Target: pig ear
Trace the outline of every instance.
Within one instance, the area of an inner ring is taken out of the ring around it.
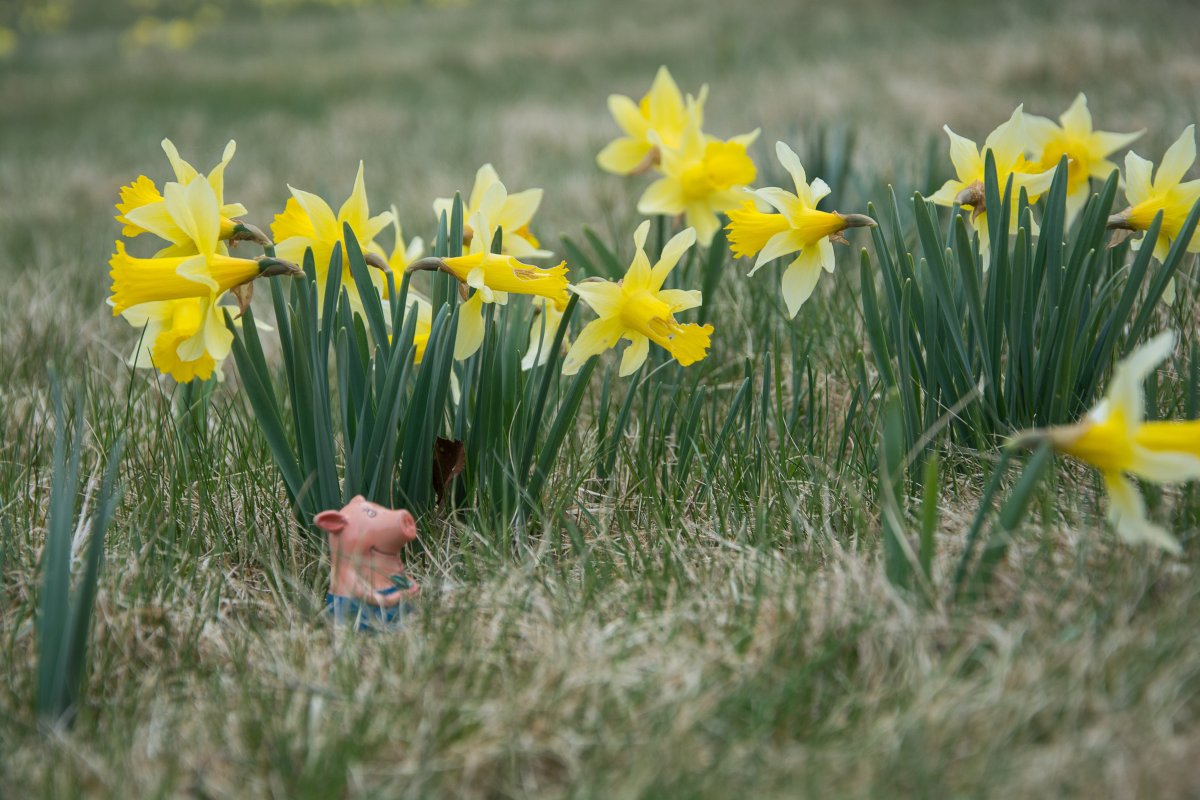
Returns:
[[[353,504],[353,503],[366,502],[365,496],[359,494],[350,499],[350,503]]]
[[[331,511],[323,511],[317,514],[314,519],[314,523],[319,527],[331,533],[338,533],[347,527],[349,521],[345,515],[339,511]]]

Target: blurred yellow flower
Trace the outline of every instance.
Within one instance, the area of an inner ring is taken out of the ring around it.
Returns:
[[[704,246],[709,246],[714,234],[721,226],[719,215],[742,204],[745,197],[743,189],[756,178],[756,167],[746,152],[748,147],[757,137],[758,130],[725,141],[705,136],[697,124],[692,124],[683,132],[679,149],[663,150],[660,169],[664,175],[649,186],[638,203],[637,209],[640,214],[685,215],[687,225],[695,229],[698,241]]]
[[[1178,237],[1185,222],[1193,207],[1200,199],[1200,179],[1183,182],[1184,177],[1197,158],[1193,124],[1189,125],[1165,153],[1155,175],[1153,163],[1133,152],[1127,153],[1125,166],[1126,196],[1131,206],[1109,218],[1109,227],[1132,232],[1148,230],[1158,212],[1164,213],[1157,241],[1153,243],[1155,257],[1161,260],[1166,256],[1172,242]],[[1200,252],[1200,230],[1196,230],[1187,246],[1188,252]],[[1135,239],[1131,244],[1136,250],[1143,242]]]
[[[363,310],[361,297],[352,276],[343,238],[343,225],[348,223],[364,256],[376,264],[386,264],[389,258],[374,238],[393,220],[391,211],[374,216],[370,215],[364,180],[364,164],[360,161],[352,192],[335,215],[326,201],[314,194],[288,186],[291,195],[282,213],[276,215],[271,227],[277,256],[301,264],[306,250],[312,248],[318,296],[318,313],[322,313],[329,264],[335,244],[342,243],[342,265],[341,284],[347,291],[352,308],[361,314]],[[387,282],[379,269],[371,269],[371,280],[382,295]]]
[[[521,364],[523,371],[531,370],[535,365],[544,366],[550,358],[554,341],[563,318],[563,310],[556,304],[544,298],[536,298],[534,302],[537,312],[530,327],[529,343]],[[563,345],[569,346],[569,336],[564,336]]]
[[[123,224],[122,235],[134,238],[144,233],[152,233],[171,243],[172,247],[159,252],[162,255],[185,255],[192,254],[190,237],[176,222],[165,206],[162,194],[154,182],[144,174],[130,184],[120,189],[120,201],[115,207],[119,213],[114,219]],[[163,139],[161,145],[171,165],[178,183],[186,186],[199,176],[207,181],[214,192],[219,209],[220,224],[219,237],[226,241],[238,233],[239,217],[248,213],[241,203],[226,203],[224,199],[224,171],[236,152],[236,142],[231,140],[227,143],[220,162],[204,177],[190,164],[181,158],[174,144],[168,139]]]
[[[1117,365],[1105,398],[1078,424],[1022,433],[1013,438],[1016,443],[1046,439],[1059,451],[1085,462],[1101,471],[1110,499],[1109,518],[1120,536],[1130,543],[1147,542],[1174,553],[1181,551],[1178,542],[1163,528],[1147,519],[1145,504],[1137,488],[1125,475],[1131,474],[1156,483],[1176,483],[1200,478],[1200,421],[1145,422],[1143,383],[1148,375],[1170,355],[1174,341],[1174,333],[1167,331],[1140,347]]]
[[[659,261],[652,266],[644,248],[650,227],[649,221],[644,221],[633,235],[637,252],[622,282],[589,280],[570,287],[600,317],[586,325],[564,359],[563,374],[576,374],[588,359],[615,346],[622,337],[630,341],[622,355],[619,373],[623,377],[633,373],[646,361],[651,340],[665,349],[684,367],[706,358],[713,329],[712,325],[682,324],[675,320],[674,313],[701,306],[701,291],[662,288],[664,281],[683,255],[696,241],[696,232],[691,227],[674,236],[664,247]]]
[[[165,185],[162,206],[172,225],[184,233],[192,255],[141,258],[130,256],[120,240],[110,261],[112,283],[110,302],[114,315],[123,315],[133,326],[148,326],[134,363],[144,366],[151,364],[181,381],[209,377],[216,366],[227,356],[233,340],[218,304],[226,292],[249,283],[258,277],[298,273],[296,266],[275,258],[263,257],[252,259],[230,257],[219,240],[221,210],[214,189],[208,180],[194,179],[186,185],[172,182]]]
[[[12,29],[8,27],[0,25],[0,58],[6,58],[12,55],[16,52],[18,44],[18,38],[16,32]]]
[[[189,20],[178,18],[165,21],[150,15],[146,15],[139,18],[123,35],[122,40],[125,47],[135,50],[150,48],[159,48],[173,50],[186,50],[195,42],[200,30],[195,23]]]
[[[773,187],[756,190],[754,194],[780,213],[763,213],[751,199],[739,209],[729,211],[730,223],[727,227],[731,249],[736,258],[758,255],[751,276],[766,263],[785,255],[799,253],[785,270],[782,280],[782,290],[790,315],[794,317],[803,303],[809,298],[823,269],[832,273],[835,265],[832,241],[846,242],[840,232],[851,227],[873,226],[875,222],[870,217],[820,211],[816,206],[831,190],[820,177],[809,183],[799,157],[783,142],[777,142],[776,151],[778,159],[793,179],[796,193]]]
[[[974,142],[953,132],[948,125],[943,127],[950,140],[950,156],[957,174],[956,178],[949,180],[928,199],[936,204],[949,207],[957,204],[971,209],[970,221],[978,234],[984,269],[988,266],[987,254],[990,248],[984,187],[986,156],[989,150],[994,156],[999,190],[1002,196],[1010,175],[1013,179],[1012,202],[1015,210],[1010,219],[1011,231],[1015,232],[1019,224],[1015,206],[1020,190],[1024,188],[1031,202],[1047,190],[1053,178],[1053,170],[1047,170],[1026,158],[1026,134],[1023,107],[1018,105],[1008,121],[997,127],[986,139],[982,151]]]
[[[689,121],[694,121],[696,128],[701,127],[703,108],[707,94],[707,85],[701,87],[698,99],[688,95],[686,101],[666,67],[662,66],[658,71],[649,91],[638,104],[626,96],[613,94],[608,97],[608,106],[613,117],[625,134],[604,147],[597,157],[597,162],[602,169],[612,173],[624,175],[645,171],[659,163],[662,148],[674,149],[680,146]]]
[[[1118,167],[1107,156],[1129,144],[1143,134],[1145,130],[1126,134],[1093,130],[1092,118],[1085,95],[1081,92],[1071,105],[1059,118],[1061,125],[1041,116],[1025,115],[1027,143],[1039,167],[1044,170],[1054,170],[1064,155],[1068,157],[1067,213],[1066,224],[1070,225],[1089,197],[1089,178],[1104,180]]]
[[[553,254],[549,251],[539,249],[540,243],[530,230],[530,225],[543,197],[543,189],[534,188],[510,194],[489,162],[478,169],[473,188],[463,209],[464,227],[464,239],[471,241],[475,234],[470,221],[479,213],[494,227],[503,230],[501,253],[519,258],[546,258]],[[448,219],[453,207],[453,198],[438,198],[433,205],[435,215],[446,214]]]

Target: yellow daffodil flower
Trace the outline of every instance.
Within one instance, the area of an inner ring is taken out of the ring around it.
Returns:
[[[702,86],[698,99],[688,95],[686,101],[666,67],[661,66],[648,92],[637,104],[630,97],[613,94],[608,97],[608,106],[613,117],[625,135],[609,143],[597,156],[597,163],[604,170],[614,174],[625,175],[643,172],[660,163],[661,149],[677,149],[681,144],[684,131],[693,120],[698,129],[702,121],[703,106],[708,92],[708,85]]]
[[[1018,106],[1008,121],[997,127],[986,139],[982,151],[974,142],[953,132],[948,126],[943,126],[950,140],[950,156],[958,177],[949,180],[928,199],[936,204],[949,207],[957,204],[971,209],[970,220],[978,235],[985,270],[988,264],[987,255],[990,248],[984,187],[986,154],[991,151],[995,161],[998,185],[1002,194],[1010,176],[1013,180],[1012,200],[1014,207],[1022,187],[1032,202],[1048,189],[1053,178],[1053,170],[1043,170],[1041,166],[1028,160],[1025,155],[1026,147],[1025,123],[1022,106]],[[1011,217],[1011,232],[1016,232],[1019,222],[1015,209]]]
[[[1105,398],[1078,424],[1019,434],[1013,440],[1017,443],[1048,440],[1057,450],[1087,463],[1101,472],[1110,498],[1109,518],[1120,536],[1130,543],[1147,542],[1174,553],[1181,551],[1178,542],[1165,529],[1147,519],[1145,504],[1135,485],[1125,475],[1130,474],[1155,483],[1176,483],[1200,478],[1200,421],[1144,422],[1144,380],[1172,353],[1174,333],[1167,331],[1140,347],[1117,365]]]
[[[819,211],[816,206],[831,190],[820,177],[809,183],[799,157],[783,142],[776,142],[777,157],[794,181],[796,193],[773,187],[756,190],[752,193],[780,213],[761,212],[753,199],[746,201],[740,209],[729,211],[730,223],[727,227],[731,251],[737,258],[758,255],[751,276],[767,262],[795,252],[798,256],[787,266],[782,279],[782,291],[791,317],[795,317],[800,307],[810,296],[823,270],[833,273],[835,263],[832,242],[847,242],[840,232],[851,227],[875,226],[874,219],[861,215]]]
[[[510,255],[493,254],[488,249],[494,237],[494,229],[482,214],[478,213],[471,218],[472,229],[478,233],[470,241],[470,252],[464,256],[442,258],[432,257],[420,260],[409,266],[409,270],[439,270],[451,274],[462,286],[463,293],[468,287],[475,290],[459,307],[459,324],[456,336],[455,358],[461,360],[475,353],[482,344],[485,331],[482,309],[484,303],[506,304],[510,293],[538,296],[548,299],[562,310],[569,299],[566,261],[552,268],[542,268],[522,262]]]
[[[747,153],[748,146],[757,138],[758,130],[726,141],[704,136],[698,125],[691,125],[683,132],[680,148],[663,151],[661,169],[663,176],[648,187],[638,203],[637,209],[640,214],[685,215],[688,226],[695,228],[699,242],[706,247],[710,245],[713,235],[721,226],[719,215],[742,204],[744,197],[743,189],[754,180],[757,174],[755,165]]]
[[[701,292],[696,290],[662,289],[663,283],[683,255],[696,242],[696,230],[689,228],[674,236],[666,245],[658,262],[652,266],[644,248],[650,227],[649,221],[644,221],[633,235],[637,252],[623,280],[618,283],[602,280],[585,281],[570,288],[600,317],[585,326],[564,359],[563,374],[576,374],[588,359],[615,346],[622,337],[630,341],[622,355],[619,373],[623,377],[633,373],[646,361],[651,341],[666,349],[681,365],[687,366],[706,358],[713,329],[712,325],[682,324],[675,320],[674,313],[701,306]]]
[[[1069,157],[1066,208],[1067,212],[1066,223],[1069,226],[1088,199],[1090,178],[1106,179],[1118,167],[1107,157],[1137,139],[1144,131],[1125,134],[1093,130],[1092,118],[1085,95],[1081,92],[1072,104],[1059,118],[1061,125],[1041,116],[1025,115],[1027,144],[1039,168],[1053,171],[1064,155]]]
[[[544,298],[535,298],[537,313],[531,324],[529,343],[521,364],[522,370],[527,371],[535,366],[544,366],[550,357],[554,341],[563,318],[563,310],[554,303]],[[569,346],[569,336],[564,336],[563,345]]]
[[[1110,217],[1108,227],[1131,233],[1148,230],[1158,212],[1164,213],[1157,241],[1153,243],[1155,258],[1162,260],[1179,234],[1194,205],[1200,200],[1200,179],[1183,182],[1184,177],[1195,161],[1196,149],[1193,125],[1189,125],[1165,153],[1155,175],[1152,163],[1133,152],[1127,153],[1125,166],[1126,196],[1130,204],[1128,208]],[[1187,246],[1187,252],[1200,252],[1200,230],[1196,230]],[[1138,249],[1143,242],[1135,238],[1131,246]]]
[[[142,345],[132,362],[143,366],[151,364],[181,381],[207,378],[228,354],[232,339],[218,304],[227,291],[241,287],[260,277],[299,273],[298,267],[276,258],[262,257],[251,259],[229,257],[218,238],[220,230],[220,207],[214,189],[207,180],[193,180],[186,184],[171,182],[164,187],[163,206],[170,219],[186,236],[185,244],[195,255],[140,258],[129,255],[119,240],[110,262],[112,282],[110,301],[114,315],[123,315],[133,326],[148,326]]]
[[[552,252],[539,249],[540,243],[530,230],[530,225],[543,197],[543,189],[535,188],[510,194],[489,162],[478,169],[473,187],[463,211],[465,241],[472,241],[475,233],[469,221],[480,214],[496,228],[503,230],[501,253],[520,259],[550,257]],[[439,217],[444,212],[449,219],[453,205],[453,198],[439,198],[433,203],[434,213]]]
[[[171,243],[170,247],[160,251],[158,255],[189,255],[190,240],[186,232],[178,226],[165,206],[163,195],[153,180],[143,174],[130,184],[120,189],[120,202],[116,204],[117,215],[114,219],[123,224],[122,235],[134,238],[145,233],[152,233]],[[190,164],[181,158],[174,144],[168,139],[163,139],[161,145],[171,165],[178,183],[186,185],[198,178],[207,180],[217,199],[220,219],[219,238],[227,241],[240,233],[250,239],[259,232],[249,226],[239,227],[239,217],[247,213],[243,204],[224,202],[224,171],[236,152],[236,143],[231,139],[226,146],[220,162],[204,177]]]
[[[343,239],[343,225],[348,222],[363,254],[374,267],[388,263],[387,255],[375,241],[376,236],[392,221],[392,213],[388,211],[375,216],[370,215],[364,180],[364,167],[361,160],[352,191],[335,216],[327,202],[315,194],[289,187],[292,196],[288,199],[284,211],[276,216],[272,224],[272,233],[276,243],[276,253],[281,258],[302,264],[305,251],[310,248],[313,252],[318,298],[318,313],[322,309],[330,259],[335,246],[339,241],[343,244],[341,285],[346,289],[353,309],[362,314],[362,301],[351,273]],[[372,269],[370,273],[377,290],[382,294],[387,284],[379,270]]]

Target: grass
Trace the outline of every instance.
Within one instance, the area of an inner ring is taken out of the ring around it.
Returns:
[[[869,1],[822,9],[785,4],[521,2],[227,21],[185,53],[121,52],[117,30],[75,32],[32,42],[0,68],[0,278],[0,663],[0,796],[838,796],[1194,796],[1200,735],[1200,606],[1194,533],[1200,510],[1194,487],[1154,493],[1151,506],[1185,543],[1179,560],[1120,545],[1104,526],[1097,478],[1060,460],[1033,499],[1034,517],[1016,529],[989,591],[968,603],[899,592],[887,579],[878,505],[879,395],[860,303],[858,248],[879,255],[861,232],[794,322],[785,320],[774,267],[746,280],[747,263],[728,264],[704,311],[717,330],[708,361],[618,381],[612,356],[599,363],[544,499],[542,530],[524,540],[471,515],[426,523],[411,567],[426,590],[411,625],[393,636],[353,636],[323,624],[319,606],[327,576],[319,545],[297,521],[231,364],[205,419],[179,413],[181,389],[122,365],[137,335],[104,307],[116,188],[140,172],[165,173],[156,144],[165,134],[206,167],[230,136],[240,143],[227,183],[262,228],[283,205],[286,182],[341,200],[362,157],[374,207],[396,201],[408,234],[433,232],[430,199],[467,188],[477,165],[491,159],[511,188],[546,187],[536,232],[555,249],[565,234],[586,253],[585,223],[627,264],[640,183],[601,174],[591,159],[614,131],[603,104],[608,92],[640,93],[663,62],[686,89],[710,82],[709,127],[726,136],[762,125],[762,183],[780,183],[768,146],[782,137],[795,145],[811,174],[828,178],[843,212],[933,189],[949,169],[940,124],[979,138],[1022,100],[1031,112],[1056,115],[1082,88],[1103,128],[1151,131],[1134,148],[1154,159],[1200,111],[1200,61],[1190,37],[1200,19],[1191,5],[1156,2],[1134,15],[1121,3],[927,5],[915,11]],[[123,494],[107,536],[81,704],[71,729],[40,726],[36,710],[39,568],[48,522],[55,431],[48,367],[54,367],[86,421],[80,482],[99,486],[111,447],[124,438]],[[931,580],[949,586],[997,455],[939,440]],[[1192,259],[1181,271],[1180,302],[1151,325],[1183,327],[1184,342],[1154,392],[1161,416],[1195,416]],[[679,279],[699,287],[705,264],[683,264]],[[902,497],[915,531],[919,501]],[[278,344],[265,334],[267,357],[278,366]]]

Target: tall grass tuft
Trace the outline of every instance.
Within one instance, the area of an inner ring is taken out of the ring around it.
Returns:
[[[100,569],[103,559],[105,534],[119,498],[118,475],[123,443],[119,440],[107,454],[107,464],[88,525],[86,501],[78,519],[76,515],[84,432],[82,392],[77,395],[75,424],[70,423],[58,381],[54,380],[52,390],[56,424],[49,515],[45,546],[42,559],[42,580],[37,628],[39,645],[36,705],[40,718],[48,724],[71,724],[79,698]],[[72,563],[84,526],[90,527],[90,535],[77,588],[71,592]]]

